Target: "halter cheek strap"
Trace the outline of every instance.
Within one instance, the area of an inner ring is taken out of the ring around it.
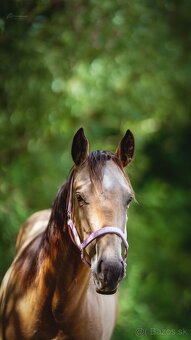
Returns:
[[[85,259],[84,255],[84,251],[87,246],[96,239],[106,234],[114,234],[118,235],[121,239],[124,245],[123,266],[124,267],[123,274],[121,278],[122,279],[126,274],[126,265],[127,251],[129,246],[127,240],[126,227],[125,229],[125,233],[122,232],[119,228],[111,226],[107,226],[99,229],[92,233],[82,242],[81,242],[76,228],[74,223],[72,219],[72,195],[73,181],[73,177],[71,180],[69,194],[68,212],[68,219],[67,223],[69,228],[68,229],[70,237],[73,242],[79,249],[81,253],[81,257],[82,261],[90,267],[91,267],[91,264]]]

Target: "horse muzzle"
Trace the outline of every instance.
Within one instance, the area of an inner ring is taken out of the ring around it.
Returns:
[[[103,258],[101,259],[100,259],[93,272],[94,283],[95,283],[97,293],[109,295],[110,294],[114,294],[117,290],[119,282],[123,279],[124,275],[125,267],[123,260],[111,260],[109,261]]]

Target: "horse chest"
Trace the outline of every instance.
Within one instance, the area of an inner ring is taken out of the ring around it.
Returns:
[[[74,307],[75,303],[72,299],[66,303],[67,307],[63,308],[58,315],[60,319],[60,331],[62,328],[62,331],[57,339],[73,339],[84,340],[88,339],[95,340],[99,339],[102,340],[106,340],[110,339],[113,329],[115,325],[116,315],[116,311],[117,299],[115,295],[107,296],[100,295],[95,292],[94,286],[90,286],[88,290],[87,289],[87,294],[82,303],[79,304]]]

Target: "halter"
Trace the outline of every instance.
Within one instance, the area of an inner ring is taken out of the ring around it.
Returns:
[[[91,265],[86,259],[84,256],[84,251],[87,246],[93,241],[98,238],[106,234],[115,234],[119,236],[122,240],[124,245],[123,266],[123,274],[121,278],[125,277],[126,273],[126,265],[127,251],[129,246],[127,240],[127,236],[126,227],[125,229],[125,233],[122,232],[120,228],[109,226],[103,227],[93,232],[82,242],[81,242],[76,228],[74,223],[72,219],[72,199],[73,179],[74,181],[73,176],[70,183],[69,196],[68,207],[67,211],[68,219],[67,223],[69,227],[69,229],[68,227],[70,237],[72,241],[79,249],[81,253],[81,259],[84,263],[90,267],[91,267]]]

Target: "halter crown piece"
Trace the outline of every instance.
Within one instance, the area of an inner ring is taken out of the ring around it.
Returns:
[[[123,266],[123,274],[121,278],[125,277],[126,273],[126,265],[127,251],[129,246],[127,240],[127,236],[126,227],[125,229],[125,233],[122,232],[122,230],[116,227],[110,226],[103,227],[93,232],[82,242],[81,241],[74,223],[72,219],[72,198],[73,180],[73,176],[70,183],[69,196],[68,207],[67,211],[68,219],[67,223],[69,228],[68,227],[70,237],[72,241],[79,249],[81,253],[81,258],[84,263],[90,267],[91,267],[91,265],[86,259],[84,256],[84,251],[87,246],[94,240],[106,234],[115,234],[119,236],[122,240],[124,245]]]

